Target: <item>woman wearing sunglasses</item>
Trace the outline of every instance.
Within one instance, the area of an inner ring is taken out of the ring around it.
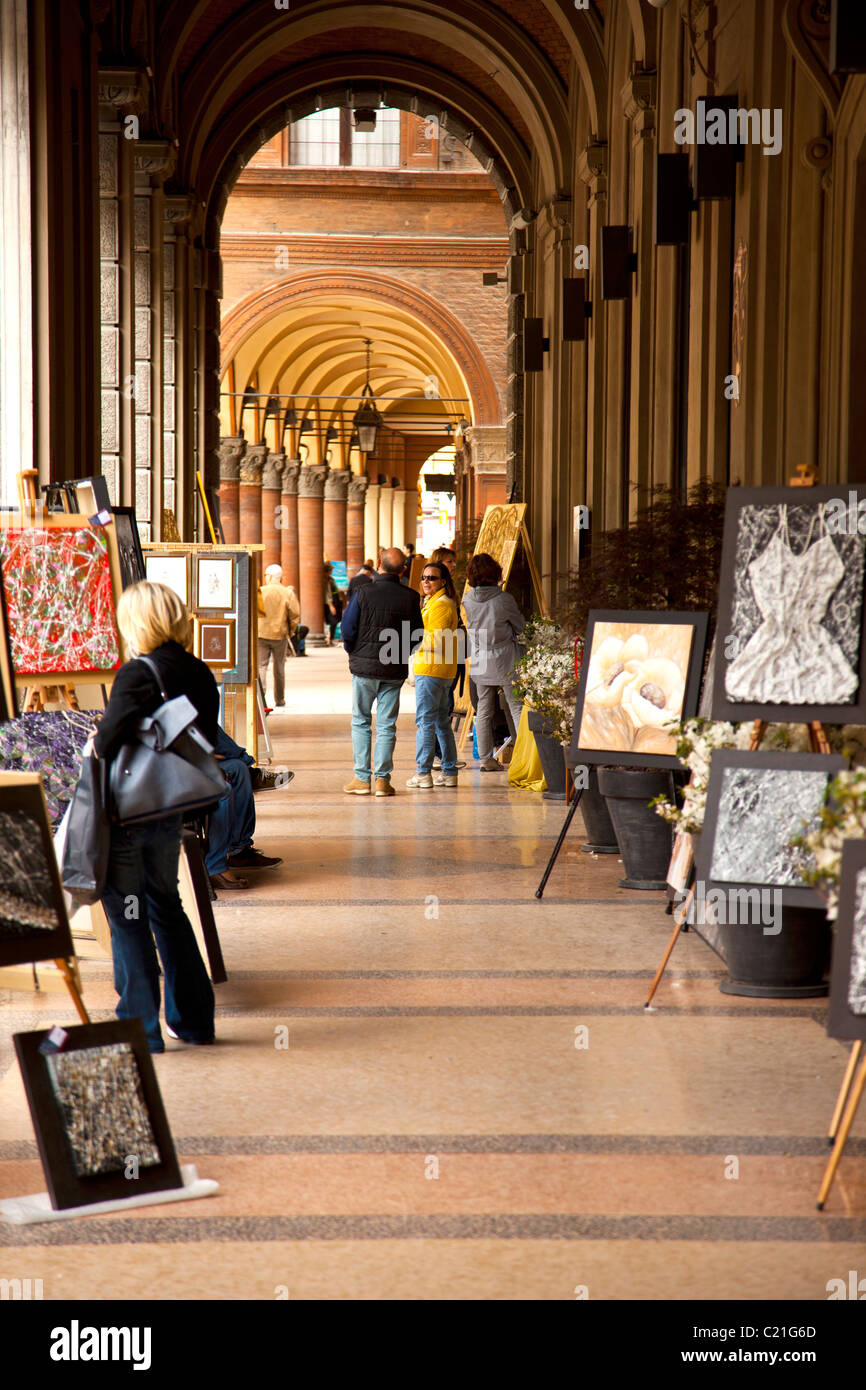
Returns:
[[[449,788],[457,786],[457,752],[449,714],[449,696],[457,668],[457,634],[458,619],[456,593],[450,572],[443,563],[428,561],[424,566],[421,578],[424,639],[414,658],[417,739],[416,744],[416,774],[407,781],[408,788],[422,790],[437,786]],[[431,775],[432,764],[437,752],[437,736],[441,751],[441,772]]]

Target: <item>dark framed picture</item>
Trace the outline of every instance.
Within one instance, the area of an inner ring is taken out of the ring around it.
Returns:
[[[181,1187],[183,1181],[141,1020],[131,1019],[70,1027],[61,1051],[40,1050],[51,1030],[14,1034],[14,1041],[52,1206],[58,1210]]]
[[[822,906],[824,901],[816,891],[803,882],[801,869],[809,865],[804,852],[791,849],[790,840],[817,828],[829,781],[848,765],[840,755],[720,749],[712,754],[703,827],[697,848],[696,875],[699,884],[730,888],[765,887],[780,890],[783,905]]]
[[[763,720],[846,723],[866,723],[866,643],[864,639],[864,584],[866,580],[866,485],[728,489],[721,567],[716,661],[711,717],[728,721]]]
[[[197,614],[195,628],[195,654],[208,665],[223,669],[235,666],[235,619]]]
[[[199,554],[193,557],[195,573],[195,605],[197,609],[208,610],[216,610],[225,613],[235,611],[234,555]]]
[[[0,966],[72,957],[74,952],[62,888],[60,883],[46,803],[40,776],[32,773],[4,772],[0,774]]]
[[[191,606],[189,570],[189,557],[187,553],[168,552],[158,553],[149,550],[145,556],[145,567],[147,581],[163,584],[172,589],[186,606]]]
[[[118,548],[122,587],[126,588],[135,583],[143,581],[147,578],[143,552],[134,507],[112,507]]]
[[[697,706],[709,614],[696,612],[673,612],[594,610],[589,614],[568,765],[607,763],[633,767],[681,767],[676,755],[676,738],[669,725],[694,714]]]
[[[843,842],[837,917],[833,945],[827,1030],[829,1036],[842,1040],[866,1040],[866,840],[852,839]]]

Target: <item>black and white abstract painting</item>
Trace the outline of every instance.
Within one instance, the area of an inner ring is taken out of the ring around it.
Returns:
[[[853,1014],[866,1018],[866,870],[861,870],[856,874],[855,907],[851,947],[851,965],[848,988],[848,1006]]]
[[[827,1028],[829,1036],[842,1040],[866,1042],[866,839],[848,839],[843,842],[839,880],[838,902],[832,954],[829,1010]]]
[[[160,1155],[144,1099],[136,1057],[128,1042],[59,1053],[47,1057],[47,1064],[76,1175],[86,1177],[123,1170],[132,1157],[139,1167],[150,1167],[160,1162]]]
[[[726,719],[783,717],[855,723],[866,699],[863,640],[866,569],[866,511],[858,510],[860,488],[852,488],[850,499],[830,488],[731,489],[728,495],[721,575],[718,637],[720,658],[714,678],[713,718]]]
[[[41,824],[37,818],[22,808],[12,811],[0,810],[0,940],[26,937],[35,933],[56,931],[61,924],[56,903],[54,886],[46,856]]]
[[[764,768],[729,767],[723,770],[720,797],[709,876],[712,881],[723,883],[743,882],[776,886],[797,886],[803,883],[801,869],[807,866],[805,856],[790,849],[790,840],[816,827],[827,788],[827,773],[822,771],[775,770]]]

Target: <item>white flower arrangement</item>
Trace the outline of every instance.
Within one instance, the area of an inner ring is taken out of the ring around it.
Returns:
[[[862,765],[862,743],[857,739],[861,765],[842,772],[829,784],[827,802],[821,812],[819,827],[808,835],[794,838],[791,847],[806,851],[813,867],[803,873],[803,879],[827,900],[827,916],[832,922],[837,916],[839,884],[843,843],[847,839],[866,838],[866,769]]]
[[[571,740],[577,690],[575,671],[575,639],[556,623],[547,619],[536,619],[528,623],[525,632],[526,650],[513,669],[512,678],[515,694],[548,721],[552,736],[566,746]],[[578,639],[578,651],[582,651],[582,640]]]

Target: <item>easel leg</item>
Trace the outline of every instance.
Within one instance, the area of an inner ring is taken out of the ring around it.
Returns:
[[[675,914],[676,924],[673,931],[655,976],[652,982],[644,1007],[648,1009],[678,939],[683,930],[683,926],[691,902],[694,896],[694,886],[689,891],[686,899],[682,906],[682,911],[678,918]]]
[[[858,1040],[853,1044],[831,1121],[828,1133],[828,1142],[832,1146],[835,1140],[840,1121],[863,1046],[862,1041]]]
[[[817,1209],[822,1211],[828,1195],[864,1090],[866,1086],[866,1059],[861,1064],[852,1092],[849,1097],[836,1141],[818,1194]]]
[[[538,888],[535,894],[536,899],[541,899],[547,882],[555,864],[582,795],[582,787],[575,791],[570,807],[556,843]]]
[[[71,995],[80,1019],[83,1024],[89,1024],[90,1020],[69,962],[63,958],[57,958],[54,962],[62,974],[68,989]]]

